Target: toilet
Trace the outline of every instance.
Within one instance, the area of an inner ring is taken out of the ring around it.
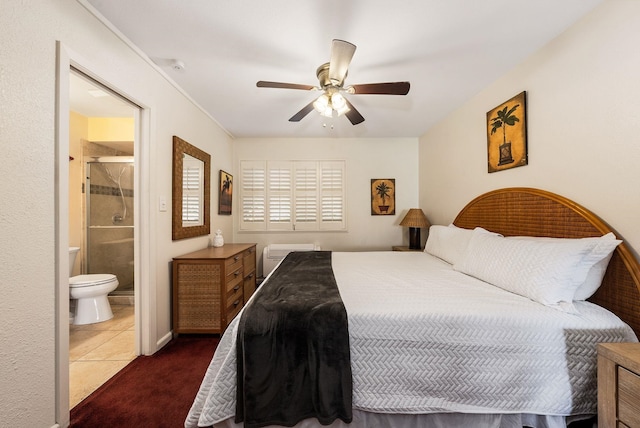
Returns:
[[[112,274],[90,274],[71,276],[76,257],[80,249],[79,247],[69,247],[69,290],[71,299],[76,299],[76,303],[73,321],[73,325],[80,325],[96,323],[109,320],[114,317],[108,300],[108,294],[116,289],[119,283],[116,276]]]

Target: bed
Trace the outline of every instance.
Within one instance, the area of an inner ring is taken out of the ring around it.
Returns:
[[[331,265],[348,317],[350,360],[353,382],[352,420],[349,424],[339,418],[325,423],[332,427],[416,427],[428,426],[563,427],[569,422],[595,414],[597,407],[596,384],[596,342],[636,341],[640,328],[640,266],[624,243],[617,242],[603,271],[602,284],[588,300],[572,301],[567,307],[551,302],[541,303],[489,283],[482,275],[502,270],[506,266],[483,270],[492,260],[472,262],[468,256],[451,263],[429,253],[405,252],[331,253]],[[473,236],[466,247],[479,246],[483,255],[489,254],[482,245],[509,239],[507,248],[543,250],[557,246],[544,240],[510,238],[518,236],[568,238],[572,241],[601,237],[616,232],[591,212],[566,198],[541,190],[526,188],[507,188],[483,194],[463,208],[451,225],[442,227],[445,234],[452,230]],[[235,423],[238,329],[242,315],[230,324],[222,338],[185,422],[185,426],[241,427],[243,423]],[[245,307],[252,306],[273,279],[270,275]],[[315,417],[297,422],[296,427],[322,426]],[[436,243],[436,228],[428,238]]]

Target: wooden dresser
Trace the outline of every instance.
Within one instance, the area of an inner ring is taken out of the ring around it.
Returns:
[[[221,247],[210,247],[173,258],[172,266],[173,276],[173,333],[223,333],[227,326],[236,315],[256,289],[256,244],[226,244]]]
[[[631,428],[640,427],[640,343],[609,343],[598,345],[598,428]]]

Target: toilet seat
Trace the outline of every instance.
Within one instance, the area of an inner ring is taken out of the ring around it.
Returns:
[[[116,280],[116,276],[112,274],[86,274],[82,275],[79,275],[69,278],[69,286],[73,288],[85,287],[90,286],[94,286],[108,283]]]

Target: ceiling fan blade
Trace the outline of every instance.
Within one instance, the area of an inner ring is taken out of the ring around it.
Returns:
[[[400,95],[405,95],[409,92],[410,86],[410,82],[390,82],[386,83],[360,84],[351,85],[354,94],[377,94]]]
[[[298,122],[311,112],[314,108],[313,104],[315,100],[308,104],[304,107],[302,109],[289,119],[289,121],[294,122]]]
[[[349,111],[346,112],[345,115],[353,125],[356,125],[363,122],[365,120],[364,118],[350,102],[345,98],[345,101],[348,107],[349,107]]]
[[[329,67],[329,78],[334,85],[338,86],[342,85],[347,73],[351,61],[356,49],[355,45],[345,41],[337,39],[332,40],[332,46]]]
[[[275,88],[290,89],[309,90],[313,90],[317,87],[310,85],[297,84],[289,83],[276,82],[266,81],[258,81],[256,85],[258,87]]]

